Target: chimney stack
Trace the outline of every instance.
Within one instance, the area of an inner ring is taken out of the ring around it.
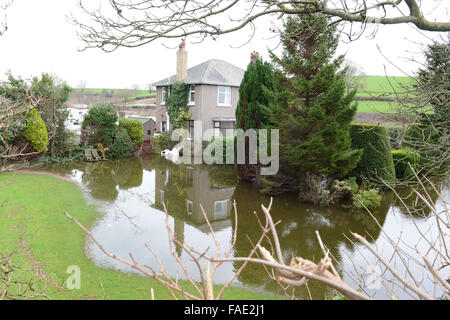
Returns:
[[[187,55],[185,39],[182,39],[182,40],[179,46],[179,50],[177,52],[177,70],[176,74],[177,78],[177,81],[183,81],[187,76]]]
[[[260,54],[258,52],[254,51],[251,54],[251,62],[256,62],[256,59],[257,61],[260,57]]]

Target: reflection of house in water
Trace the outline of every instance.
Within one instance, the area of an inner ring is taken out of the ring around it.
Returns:
[[[202,206],[215,232],[232,226],[230,216],[231,216],[232,204],[231,199],[234,193],[234,187],[221,187],[216,184],[210,179],[208,171],[204,166],[174,166],[169,169],[156,169],[155,178],[155,207],[161,210],[163,209],[162,203],[165,204],[170,215],[174,217],[176,226],[178,222],[193,224],[198,229],[206,233],[210,232],[209,228],[204,217],[200,206]]]

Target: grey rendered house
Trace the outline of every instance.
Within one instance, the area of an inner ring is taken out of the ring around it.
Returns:
[[[235,112],[239,97],[239,87],[244,75],[245,71],[225,61],[212,59],[191,68],[187,69],[187,52],[183,40],[177,52],[177,73],[171,77],[161,80],[154,84],[156,88],[156,120],[157,132],[166,132],[171,130],[170,125],[170,121],[165,104],[166,97],[170,92],[170,86],[177,81],[182,81],[189,86],[189,104],[192,117],[189,126],[191,137],[193,137],[194,125],[194,121],[201,121],[203,134],[206,130],[214,128],[214,136],[225,135],[225,129],[234,129],[236,121],[235,116]]]

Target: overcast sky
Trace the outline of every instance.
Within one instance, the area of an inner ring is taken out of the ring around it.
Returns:
[[[111,53],[105,53],[97,48],[81,52],[77,50],[83,46],[76,35],[76,27],[69,23],[66,16],[77,10],[74,0],[14,0],[14,4],[8,11],[8,30],[0,39],[0,79],[4,79],[5,72],[10,69],[13,74],[28,78],[46,72],[56,75],[75,87],[82,81],[86,81],[87,87],[116,88],[130,88],[136,84],[143,88],[149,83],[154,82],[175,73],[175,49],[169,49],[157,42],[142,47],[129,49],[124,48]],[[421,43],[428,43],[430,37],[436,38],[437,34],[420,32],[412,26],[381,26],[373,39],[364,36],[358,40],[350,43],[340,43],[339,52],[346,53],[346,58],[352,61],[360,67],[369,75],[402,75],[402,71],[391,65],[389,61],[393,62],[404,71],[410,73],[417,69],[417,65],[407,60],[411,58],[421,59]],[[248,32],[242,32],[220,37],[217,41],[209,40],[199,44],[192,44],[187,41],[188,59],[188,68],[213,58],[225,60],[245,70],[249,60],[251,51],[257,51],[267,58],[267,49],[276,46],[277,40],[265,38],[268,33],[269,24],[262,20],[258,26],[257,34],[250,43],[240,48],[232,48],[246,42]],[[440,20],[449,20],[445,2],[442,6],[433,12]],[[377,48],[377,44],[382,49],[382,55]],[[176,43],[164,43],[171,46]]]

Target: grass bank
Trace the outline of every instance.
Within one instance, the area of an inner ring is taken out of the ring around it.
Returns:
[[[74,183],[43,175],[13,174],[0,174],[0,251],[12,250],[19,246],[21,237],[27,240],[27,254],[15,257],[15,263],[26,267],[31,266],[36,266],[44,272],[49,281],[46,293],[51,299],[150,299],[150,287],[154,290],[156,299],[172,299],[166,289],[157,281],[134,274],[127,274],[114,270],[97,267],[85,254],[85,234],[80,228],[63,215],[65,210],[86,226],[91,226],[100,215],[94,206],[88,205],[80,188]],[[224,295],[224,299],[277,299],[277,296],[234,287],[227,290]],[[65,281],[70,275],[66,273],[68,267],[74,265],[79,266],[81,271],[81,290],[68,290],[65,285]],[[221,289],[217,285],[216,290]]]

